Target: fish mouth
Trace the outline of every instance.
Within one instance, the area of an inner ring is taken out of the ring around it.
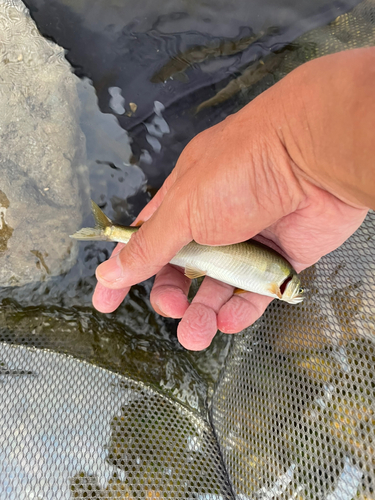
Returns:
[[[296,304],[300,303],[304,300],[304,296],[301,294],[299,294],[295,296],[287,301],[288,302],[291,304]]]
[[[296,275],[290,274],[284,281],[280,286],[280,291],[282,294],[281,300],[291,304],[297,304],[303,301],[305,296],[304,294],[305,290],[301,285],[299,279],[295,280]]]
[[[290,303],[288,304],[298,304],[304,300],[305,296],[303,293],[299,292],[298,292],[289,299],[288,299],[285,301]]]
[[[288,298],[282,299],[286,302],[292,304],[296,304],[300,303],[304,300],[305,296],[304,294],[305,290],[305,289],[299,286],[295,288],[295,292],[291,294],[290,298]]]

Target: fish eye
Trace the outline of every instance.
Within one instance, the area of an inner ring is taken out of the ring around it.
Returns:
[[[303,287],[300,287],[298,291],[299,294],[303,294],[305,290],[304,289]]]

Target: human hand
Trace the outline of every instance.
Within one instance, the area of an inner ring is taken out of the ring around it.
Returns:
[[[285,107],[286,101],[282,96],[286,89],[284,80],[260,96],[239,112],[194,138],[182,153],[175,168],[155,197],[140,213],[137,220],[146,221],[126,246],[118,245],[110,259],[97,268],[98,283],[93,298],[93,304],[100,312],[113,312],[128,293],[130,286],[156,274],[150,302],[160,315],[181,319],[178,328],[179,342],[188,349],[199,350],[209,346],[218,329],[226,333],[239,332],[260,317],[272,299],[249,292],[233,296],[233,287],[206,277],[190,305],[187,299],[190,282],[184,275],[182,270],[167,264],[182,247],[193,239],[201,244],[220,245],[236,243],[254,237],[274,248],[284,255],[298,272],[311,265],[344,242],[361,224],[367,212],[366,208],[352,202],[348,203],[337,192],[331,192],[309,175],[295,162],[286,148],[281,124],[288,122],[294,106]]]

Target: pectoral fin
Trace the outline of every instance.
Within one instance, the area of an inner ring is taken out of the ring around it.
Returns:
[[[246,293],[249,291],[240,288],[236,288],[233,293],[237,295],[240,294]]]
[[[187,266],[186,268],[185,266],[185,270],[184,272],[185,276],[191,279],[200,278],[198,277],[205,276],[206,274],[206,272]]]
[[[279,286],[278,287],[277,283],[271,283],[270,287],[268,289],[269,292],[275,295],[280,299],[282,298],[282,295]]]

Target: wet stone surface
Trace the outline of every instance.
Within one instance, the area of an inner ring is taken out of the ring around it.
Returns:
[[[79,104],[77,94],[77,81],[64,57],[63,49],[42,37],[21,1],[0,1],[0,110],[0,170],[0,286],[19,286],[32,282],[40,281],[67,271],[73,264],[76,258],[76,252],[68,235],[80,224],[82,215],[82,191],[79,186],[79,177],[85,172],[85,140],[79,125]]]
[[[9,201],[5,194],[0,190],[0,252],[4,252],[7,248],[7,243],[8,239],[12,236],[13,230],[7,223],[6,218],[6,213],[9,206]]]

